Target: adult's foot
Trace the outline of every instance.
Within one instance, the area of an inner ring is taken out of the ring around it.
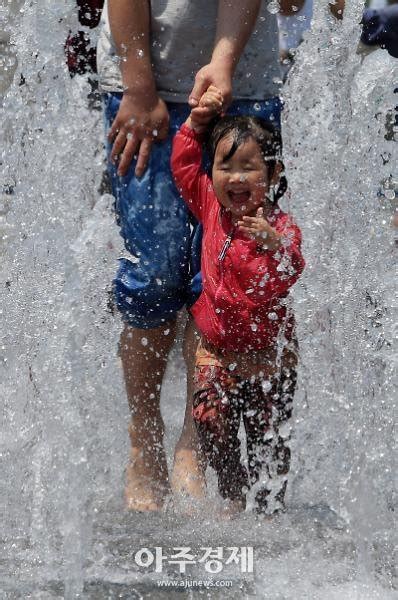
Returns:
[[[148,512],[161,510],[165,500],[170,491],[165,453],[162,447],[155,449],[148,450],[143,448],[132,447],[130,453],[130,459],[126,469],[125,503],[127,510]]]
[[[173,493],[198,499],[204,499],[206,492],[206,485],[204,468],[198,459],[198,454],[196,450],[192,449],[180,449],[175,452],[173,469],[171,481],[171,485]]]

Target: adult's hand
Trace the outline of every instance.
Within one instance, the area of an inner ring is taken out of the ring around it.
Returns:
[[[113,122],[108,135],[109,142],[113,142],[111,154],[111,159],[114,163],[118,162],[118,175],[125,176],[133,159],[137,155],[135,175],[140,178],[146,169],[151,150],[152,144],[158,140],[162,140],[167,137],[169,125],[169,116],[167,108],[163,100],[156,96],[152,98],[139,98],[125,91],[122,98],[119,110]]]
[[[229,66],[221,61],[220,62],[212,61],[200,69],[195,76],[195,82],[189,98],[189,105],[193,108],[197,107],[201,98],[211,85],[215,86],[221,92],[223,99],[223,110],[227,109],[232,100],[232,78],[233,74]]]
[[[212,119],[222,112],[223,108],[223,98],[219,89],[214,86],[210,86],[200,99],[199,106],[192,108],[190,116],[187,122],[191,128],[195,129],[198,132],[204,132]]]
[[[162,140],[167,136],[169,120],[167,108],[158,95],[151,62],[150,41],[151,20],[150,15],[150,0],[108,0],[108,12],[110,26],[120,63],[124,92],[119,109],[109,133],[109,139],[113,144],[111,160],[118,161],[118,174],[122,176],[126,174],[135,155],[138,155],[135,173],[139,178],[146,168],[152,145],[155,140]]]

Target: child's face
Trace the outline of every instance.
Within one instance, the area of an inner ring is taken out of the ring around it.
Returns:
[[[219,201],[224,208],[232,213],[233,217],[240,218],[245,215],[255,216],[257,209],[264,204],[269,187],[267,167],[258,144],[254,139],[250,137],[238,147],[232,157],[225,161],[233,143],[233,137],[229,135],[220,140],[216,148],[212,173],[213,188]]]

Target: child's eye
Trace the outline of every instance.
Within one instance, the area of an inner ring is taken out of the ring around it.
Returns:
[[[223,171],[229,171],[230,169],[229,165],[223,164],[219,166],[219,169]]]

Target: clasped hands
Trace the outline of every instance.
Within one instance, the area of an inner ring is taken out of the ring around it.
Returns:
[[[137,159],[135,170],[135,175],[140,178],[146,169],[153,143],[167,138],[169,127],[169,116],[166,104],[158,95],[156,90],[151,86],[150,91],[146,91],[142,86],[138,89],[129,89],[124,91],[118,112],[108,133],[108,141],[113,144],[111,154],[111,161],[117,165],[118,176],[125,176],[133,159]],[[232,98],[232,73],[217,63],[210,63],[199,70],[195,78],[195,83],[189,98],[189,104],[193,110],[197,107],[196,117],[204,123],[206,119],[206,110],[202,111],[199,105],[201,99],[206,90],[213,84],[220,90],[223,100],[223,109],[227,108]]]

